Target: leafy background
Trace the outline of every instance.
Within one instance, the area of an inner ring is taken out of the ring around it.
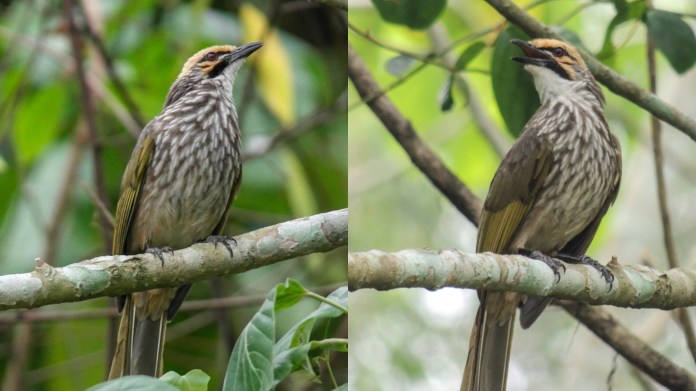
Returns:
[[[398,109],[409,119],[422,138],[482,200],[501,158],[489,140],[493,139],[508,147],[538,102],[530,78],[511,58],[520,50],[507,42],[517,34],[493,8],[484,3],[458,0],[428,2],[430,22],[414,19],[409,9],[394,11],[389,0],[351,1],[349,43],[357,51]],[[478,304],[475,291],[447,289],[431,292],[416,289],[382,292],[362,290],[350,294],[350,390],[458,390],[468,347],[468,336]],[[474,252],[476,229],[414,168],[408,157],[352,89],[349,98],[349,160],[350,252],[377,249],[392,251],[408,248],[453,248]],[[692,1],[654,1],[655,10],[646,14],[644,1],[514,1],[544,23],[555,26],[570,42],[581,43],[607,65],[647,89],[646,24],[657,43],[658,95],[693,118],[696,81],[694,34],[696,7]],[[531,329],[515,331],[508,390],[552,390],[643,389],[641,377],[621,358],[560,309],[551,306]],[[664,270],[667,266],[657,205],[648,113],[606,90],[606,118],[622,144],[624,175],[618,200],[606,216],[588,254],[605,263],[615,254],[621,263],[647,263]],[[665,124],[663,138],[667,187],[678,259],[683,265],[696,261],[693,233],[696,228],[696,166],[694,141]],[[696,368],[685,346],[683,334],[668,312],[653,310],[608,309],[650,345],[690,371]],[[452,83],[451,72],[438,66],[424,66],[412,57],[423,58],[453,44],[447,55],[464,81]],[[487,136],[481,132],[482,116],[492,121],[494,132]],[[407,9],[416,2],[404,1],[398,3]]]
[[[345,113],[346,63],[346,29],[344,16],[335,9],[306,1],[112,1],[91,0],[77,3],[78,27],[86,19],[113,62],[113,69],[135,104],[132,110],[108,73],[108,69],[90,35],[82,31],[81,38],[84,61],[93,98],[102,177],[105,184],[107,209],[114,211],[121,176],[140,127],[137,117],[147,121],[160,112],[166,93],[187,57],[205,46],[224,43],[239,44],[259,39],[265,43],[240,72],[234,93],[241,120],[245,153],[252,157],[246,162],[242,188],[231,210],[225,233],[232,235],[303,216],[347,207],[347,117]],[[0,239],[0,274],[31,272],[37,257],[57,267],[106,253],[104,243],[110,243],[110,232],[102,234],[93,195],[96,191],[93,158],[89,142],[64,11],[64,3],[53,1],[0,1]],[[48,314],[50,319],[35,323],[16,321],[19,312],[0,313],[0,390],[80,390],[99,382],[105,377],[112,320],[98,311],[113,305],[112,300],[98,299],[80,303],[49,306],[34,312]],[[196,283],[187,299],[194,300],[231,296],[248,299],[226,311],[231,323],[219,325],[221,313],[205,310],[179,313],[168,329],[165,369],[183,374],[196,367],[212,376],[210,389],[220,388],[234,339],[256,311],[270,289],[290,276],[308,287],[328,286],[323,295],[345,280],[345,249],[326,254],[317,254],[219,280],[216,284]],[[278,336],[317,306],[310,301],[296,309],[280,312]],[[327,389],[299,373],[282,383],[278,389]],[[332,356],[334,375],[346,382],[346,354]],[[332,334],[346,335],[345,319],[331,325]],[[284,131],[276,148],[266,148]],[[229,338],[218,327],[232,331]],[[64,314],[67,319],[57,320],[56,315]]]

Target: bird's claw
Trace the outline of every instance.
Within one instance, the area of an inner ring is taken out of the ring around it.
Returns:
[[[219,243],[223,244],[228,251],[231,257],[233,257],[233,252],[231,243],[236,246],[237,242],[235,238],[222,235],[212,235],[200,242],[205,242],[214,244],[215,249]]]
[[[561,268],[565,274],[566,269],[565,265],[560,261],[539,251],[535,250],[531,251],[524,249],[519,252],[533,259],[538,260],[546,264],[553,272],[556,277],[558,283],[560,280],[560,272]]]
[[[164,260],[163,253],[167,252],[171,254],[173,254],[173,250],[172,248],[167,246],[159,247],[151,247],[148,245],[146,249],[146,253],[148,253],[152,254],[156,257],[161,261],[162,266],[164,266]]]
[[[590,257],[585,255],[577,256],[572,256],[563,254],[559,254],[558,257],[563,260],[569,263],[577,264],[581,264],[590,266],[596,269],[602,276],[609,285],[608,292],[613,286],[613,282],[615,278],[612,272],[608,268],[597,261]]]

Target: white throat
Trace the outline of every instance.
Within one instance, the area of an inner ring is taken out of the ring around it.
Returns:
[[[526,64],[524,67],[532,76],[542,104],[555,100],[564,95],[570,93],[577,93],[577,87],[581,87],[580,83],[563,78],[553,71],[547,68],[530,64]]]

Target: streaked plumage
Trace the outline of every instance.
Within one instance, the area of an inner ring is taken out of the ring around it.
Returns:
[[[220,233],[225,222],[228,209],[238,190],[241,177],[241,139],[236,110],[232,101],[232,89],[237,72],[248,56],[260,47],[260,42],[241,46],[215,46],[201,50],[188,60],[168,93],[163,110],[141,132],[123,176],[116,216],[112,254],[138,254],[152,248],[180,249]],[[175,289],[155,289],[119,298],[119,309],[123,311],[117,344],[109,378],[132,374],[161,375],[165,324],[174,316],[189,289],[189,285]]]
[[[483,210],[477,242],[477,252],[516,253],[522,249],[539,251],[550,256],[561,254],[577,257],[584,255],[606,211],[616,198],[621,175],[621,157],[619,142],[610,132],[603,115],[604,95],[576,49],[565,42],[547,39],[538,39],[528,42],[513,40],[525,52],[525,57],[515,57],[532,74],[542,105],[525,126],[521,135],[501,163],[493,179]],[[550,301],[542,298],[526,298],[517,293],[479,291],[481,302],[471,337],[462,390],[491,391],[505,390],[511,341],[516,309],[523,302],[520,321],[525,328],[530,326]]]

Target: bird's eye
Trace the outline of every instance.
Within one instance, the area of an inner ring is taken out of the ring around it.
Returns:
[[[207,61],[214,61],[216,60],[218,56],[217,53],[213,52],[208,52],[205,57]]]
[[[563,57],[566,53],[565,49],[561,47],[557,47],[552,50],[552,54],[556,57]]]

